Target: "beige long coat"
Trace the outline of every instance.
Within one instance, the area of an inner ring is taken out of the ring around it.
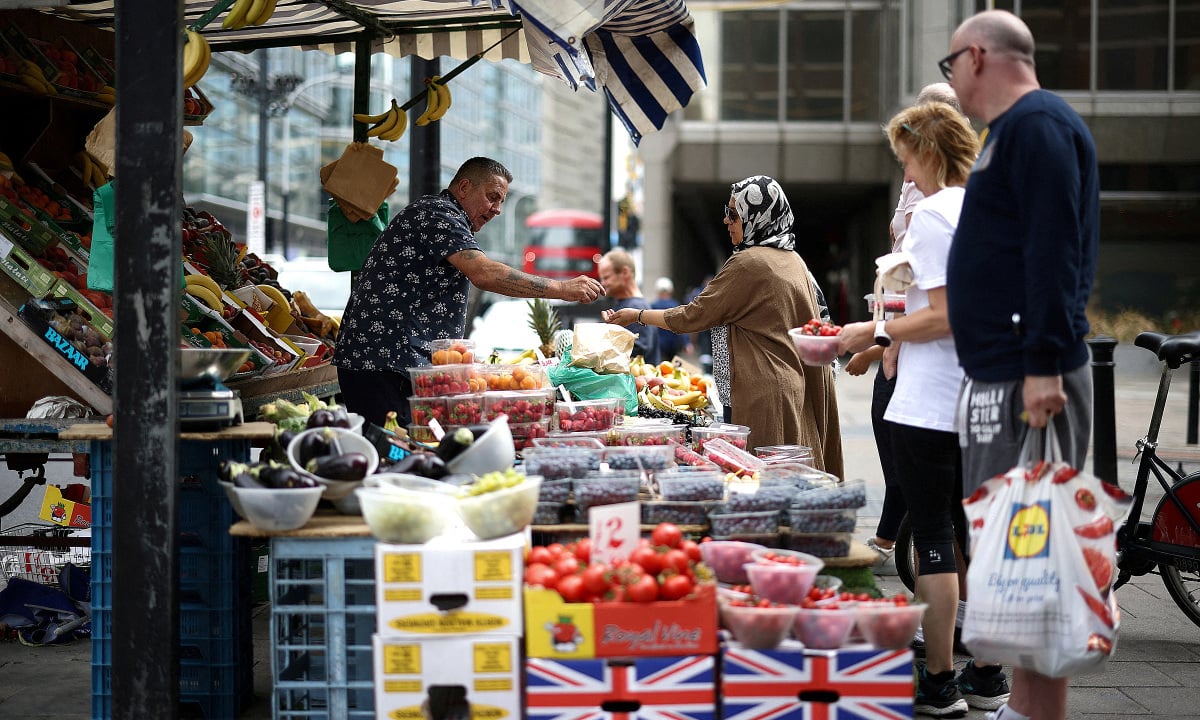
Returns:
[[[804,261],[793,251],[767,247],[749,247],[733,254],[697,298],[687,305],[665,310],[665,323],[673,333],[691,333],[727,324],[733,418],[733,422],[751,427],[749,448],[781,444],[798,444],[811,447],[817,467],[842,478],[843,460],[836,395],[831,367],[812,367],[802,364],[786,331],[819,316],[816,296]]]

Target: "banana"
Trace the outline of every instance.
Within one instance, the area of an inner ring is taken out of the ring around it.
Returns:
[[[184,50],[184,87],[194,86],[203,76],[206,72],[211,58],[211,51],[206,40],[203,35],[189,28],[186,30],[187,40]]]
[[[201,274],[190,274],[185,277],[185,281],[188,286],[199,286],[207,289],[215,296],[220,298],[223,293],[222,288],[211,277]]]
[[[677,407],[682,406],[691,406],[702,394],[698,391],[690,391],[682,395],[674,396],[667,395],[666,400]]]
[[[276,8],[277,0],[266,0],[263,7],[257,15],[250,16],[249,20],[251,25],[259,26],[265,23],[273,14]]]
[[[378,136],[381,140],[390,141],[396,141],[403,135],[407,128],[408,120],[407,114],[393,99],[392,103],[393,107],[392,111],[396,116],[395,122],[391,130],[382,133]]]
[[[94,189],[92,174],[92,163],[90,155],[85,151],[81,151],[76,154],[75,158],[78,164],[80,175],[84,182]]]
[[[450,108],[452,104],[451,94],[448,85],[438,82],[441,76],[434,76],[434,81],[431,87],[435,89],[438,95],[439,107],[436,116],[433,120],[440,120]]]
[[[267,0],[251,0],[250,6],[247,12],[244,25],[247,24],[253,24],[254,21],[258,16],[265,9]]]
[[[235,30],[242,29],[246,24],[249,11],[253,3],[253,0],[237,0],[228,12],[222,22],[222,29]]]
[[[216,312],[222,312],[222,304],[218,296],[214,295],[209,289],[203,286],[189,284],[186,288],[186,292]]]
[[[370,128],[367,133],[368,137],[379,137],[392,131],[400,120],[400,116],[403,115],[393,99],[392,105],[384,119],[380,121]]]
[[[106,104],[111,105],[115,105],[115,92],[105,92],[101,91],[96,93],[95,99]]]
[[[388,117],[392,111],[390,107],[389,109],[376,115],[371,115],[364,113],[355,113],[352,118],[357,122],[368,125],[374,125],[379,123]]]
[[[41,94],[56,94],[56,90],[47,80],[40,66],[31,60],[25,60],[21,72],[22,81],[30,88]]]
[[[427,107],[423,114],[414,122],[418,126],[424,126],[436,120],[436,115],[439,108],[440,98],[434,87],[436,81],[432,79],[426,79],[427,91]]]
[[[92,183],[96,189],[108,183],[108,173],[103,164],[91,157],[92,162],[90,170]]]

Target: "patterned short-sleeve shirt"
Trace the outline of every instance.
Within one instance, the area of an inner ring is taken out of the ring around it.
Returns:
[[[469,280],[446,258],[466,249],[479,249],[467,215],[447,189],[437,195],[426,195],[409,204],[388,226],[371,249],[345,311],[332,364],[345,369],[404,371],[408,368],[429,363],[431,340],[463,337]]]

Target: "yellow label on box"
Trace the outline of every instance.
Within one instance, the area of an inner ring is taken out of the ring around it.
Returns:
[[[384,653],[383,666],[385,675],[404,674],[421,674],[421,651],[419,643],[402,645],[389,644],[384,647]]]
[[[505,709],[498,707],[471,703],[471,716],[472,720],[500,720],[510,715]]]
[[[508,600],[514,598],[514,589],[510,584],[509,586],[489,587],[477,587],[475,590],[475,600]]]
[[[421,583],[421,553],[387,553],[384,557],[384,583]]]
[[[419,680],[385,680],[383,686],[386,693],[398,694],[415,693],[423,692],[422,682]]]
[[[484,613],[461,612],[443,613],[424,613],[391,619],[387,624],[394,629],[414,633],[442,634],[455,633],[475,633],[495,630],[509,625],[509,619],[499,615]]]
[[[475,575],[475,580],[483,582],[506,582],[513,580],[513,572],[512,561],[513,553],[509,551],[491,552],[481,552],[474,553]]]
[[[386,717],[390,720],[425,720],[426,716],[420,706],[408,706],[410,707],[398,708],[388,713]]]
[[[490,691],[495,692],[501,692],[513,690],[513,684],[511,678],[483,678],[475,680],[474,689],[477,692],[486,692]]]
[[[473,645],[474,673],[512,673],[511,647],[510,643],[477,643]]]
[[[398,588],[394,589],[385,589],[384,596],[385,601],[394,602],[403,602],[418,601],[422,600],[422,590],[419,588]]]

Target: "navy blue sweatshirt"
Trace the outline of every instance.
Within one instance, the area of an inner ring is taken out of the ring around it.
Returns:
[[[970,379],[992,382],[1015,380],[1031,375],[1060,375],[1079,367],[1089,360],[1084,338],[1089,330],[1085,310],[1094,280],[1099,238],[1099,183],[1096,152],[1090,132],[1077,113],[1055,94],[1039,89],[1026,95],[990,124],[986,143],[968,181],[962,212],[949,255],[947,273],[949,318],[961,366]]]

